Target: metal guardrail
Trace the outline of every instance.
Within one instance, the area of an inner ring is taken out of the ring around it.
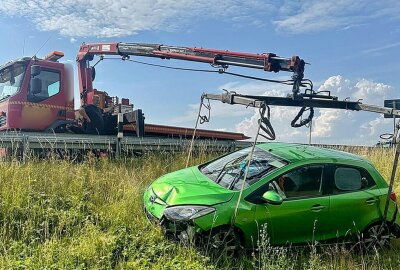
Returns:
[[[189,148],[190,142],[188,139],[176,138],[149,137],[140,138],[133,136],[125,136],[120,139],[115,136],[78,134],[56,133],[14,132],[5,132],[0,134],[0,148],[23,152],[31,150],[102,150],[114,152],[130,153],[154,151],[181,151]],[[252,142],[240,141],[208,140],[201,139],[194,140],[194,149],[200,149],[210,151],[219,151],[223,152],[230,151],[250,146]]]
[[[57,133],[17,132],[10,131],[0,133],[0,149],[4,149],[9,150],[13,153],[17,153],[24,154],[24,153],[62,150],[71,151],[86,151],[95,150],[111,152],[116,155],[148,152],[155,151],[167,151],[176,152],[188,150],[190,145],[190,139],[178,138],[150,137],[139,138],[134,136],[125,136],[119,139],[115,136]],[[196,139],[193,146],[194,151],[228,152],[251,146],[252,141],[233,141]],[[350,147],[364,149],[373,149],[377,146],[357,146],[322,144],[311,144],[314,146],[341,150]]]

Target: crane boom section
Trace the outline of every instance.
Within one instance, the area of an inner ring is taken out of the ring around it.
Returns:
[[[265,70],[274,72],[285,71],[295,71],[296,65],[300,64],[301,59],[297,56],[289,57],[291,58],[280,57],[275,54],[271,53],[254,54],[250,53],[236,52],[225,50],[207,49],[203,48],[174,46],[168,46],[160,44],[132,43],[97,43],[95,44],[85,44],[81,45],[77,60],[80,61],[84,59],[92,60],[94,55],[110,55],[133,56],[154,57],[164,59],[175,59],[200,62],[224,66],[232,65]]]
[[[231,105],[238,104],[248,107],[262,108],[264,106],[275,106],[298,107],[329,108],[327,109],[339,109],[355,111],[364,111],[395,116],[400,116],[400,111],[392,108],[377,106],[376,105],[364,104],[359,101],[339,100],[335,97],[332,97],[320,95],[305,95],[301,98],[294,99],[291,97],[259,96],[247,95],[243,95],[231,92],[220,94],[215,94],[205,93],[203,96],[207,99],[220,101]]]
[[[118,43],[119,55],[130,55],[154,57],[165,59],[175,59],[200,62],[223,66],[238,66],[259,69],[276,72],[283,71],[294,71],[295,65],[301,60],[296,56],[288,58],[279,57],[272,53],[256,54],[236,52],[221,50],[172,46],[168,46],[157,44],[127,43]]]
[[[263,70],[269,72],[276,72],[283,71],[292,72],[297,75],[297,78],[303,79],[304,66],[305,62],[297,56],[294,56],[289,58],[277,56],[276,54],[270,53],[255,54],[251,53],[236,52],[225,50],[221,50],[191,47],[170,46],[159,44],[133,43],[124,43],[104,43],[82,44],[78,53],[77,58],[79,72],[81,99],[81,104],[92,104],[90,93],[94,91],[91,82],[93,77],[89,62],[92,61],[95,55],[117,55],[121,56],[125,59],[133,56],[150,57],[164,59],[173,59],[197,62],[206,63],[224,69],[230,66],[235,66]]]

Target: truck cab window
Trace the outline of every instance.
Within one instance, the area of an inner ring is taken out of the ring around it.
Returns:
[[[22,84],[25,73],[26,67],[26,62],[18,62],[10,66],[4,68],[0,70],[0,100],[7,98],[14,95],[19,91]]]
[[[33,95],[34,97],[34,101],[38,102],[44,100],[53,96],[59,93],[60,91],[60,73],[56,71],[42,70],[40,74],[36,77],[40,79],[41,81],[41,87],[40,92]]]

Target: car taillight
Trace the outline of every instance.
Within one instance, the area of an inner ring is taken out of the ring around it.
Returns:
[[[393,192],[391,192],[390,197],[391,200],[395,202],[397,201],[396,194]]]

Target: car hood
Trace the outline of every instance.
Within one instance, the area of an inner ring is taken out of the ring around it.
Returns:
[[[167,174],[154,181],[152,185],[149,187],[157,198],[164,202],[169,206],[174,205],[194,204],[201,205],[212,205],[229,201],[232,197],[234,193],[230,190],[224,188],[220,186],[201,173],[197,167],[192,167],[184,169],[171,173]]]

